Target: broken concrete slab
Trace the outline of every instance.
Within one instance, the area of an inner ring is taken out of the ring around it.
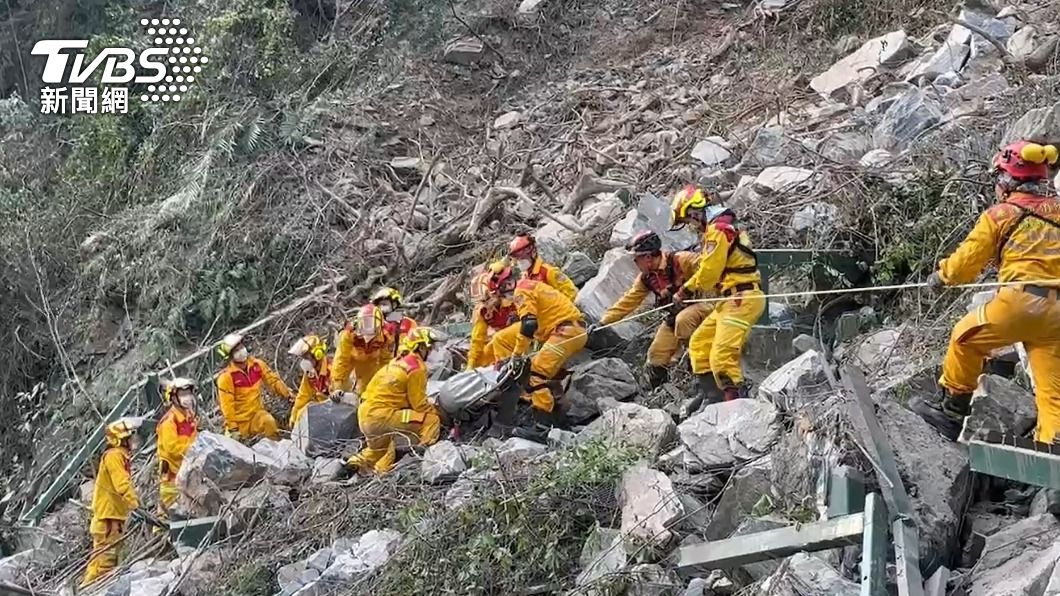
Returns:
[[[942,113],[938,103],[919,89],[910,89],[888,108],[880,122],[873,131],[873,140],[876,147],[893,151],[903,151],[920,135],[936,125],[942,119]]]
[[[771,512],[773,499],[771,479],[772,471],[772,459],[767,456],[740,468],[734,472],[718,501],[714,514],[704,533],[707,539],[713,541],[728,538],[748,518],[757,513],[761,515]],[[754,511],[759,502],[765,504],[764,511]]]
[[[571,381],[564,398],[570,401],[570,408],[567,414],[573,424],[584,423],[599,414],[598,400],[608,398],[618,401],[628,401],[638,393],[639,387],[630,366],[623,360],[616,358],[602,358],[576,366],[571,369]]]
[[[815,177],[814,171],[806,169],[786,166],[771,166],[762,170],[754,180],[754,188],[757,192],[766,193],[786,193],[793,192],[805,185],[810,184]]]
[[[713,136],[697,142],[691,151],[691,157],[704,165],[709,167],[719,165],[730,159],[732,146],[722,137]]]
[[[1034,395],[1009,379],[994,375],[982,375],[979,379],[978,387],[973,394],[971,413],[966,420],[965,427],[959,440],[963,442],[991,431],[1018,436],[1023,436],[1034,427],[1037,419],[1037,411]]]
[[[676,433],[676,426],[669,414],[662,410],[647,408],[638,404],[614,402],[595,420],[579,433],[577,442],[601,441],[608,445],[631,448],[642,452],[651,457],[657,457],[673,440]]]
[[[607,309],[615,303],[633,283],[639,273],[631,255],[622,248],[613,248],[604,254],[598,273],[579,290],[575,302],[576,306],[592,321],[598,321]],[[594,347],[608,347],[630,342],[643,332],[644,326],[634,320],[613,326],[592,335],[590,341]]]
[[[969,596],[1023,596],[1031,594],[1044,594],[1044,590],[1060,561],[1060,521],[1054,516],[1046,514],[1022,520],[987,538],[983,555],[971,572]]]
[[[665,455],[662,461],[668,465],[681,466],[693,472],[710,470],[729,467],[735,464],[756,459],[768,453],[778,438],[780,429],[779,410],[766,400],[740,399],[732,401],[708,405],[702,411],[683,422],[677,427],[679,446]]]
[[[847,86],[865,81],[882,67],[894,67],[911,58],[915,50],[904,31],[900,30],[867,41],[858,50],[842,59],[827,70],[811,80],[810,86],[825,98],[837,97]]]
[[[821,393],[828,389],[826,370],[829,366],[824,356],[813,349],[809,349],[768,376],[758,387],[759,396],[786,411],[799,410],[804,401],[818,399]]]
[[[684,507],[670,479],[663,473],[649,468],[646,462],[640,462],[625,472],[616,490],[616,498],[621,509],[621,521],[620,530],[625,541],[631,546],[637,548],[643,547],[655,552],[660,551],[670,544],[674,534],[669,530],[684,514]]]
[[[357,408],[351,405],[328,401],[309,405],[293,428],[291,438],[297,448],[310,457],[337,457],[352,445],[354,440],[361,436],[357,418]]]

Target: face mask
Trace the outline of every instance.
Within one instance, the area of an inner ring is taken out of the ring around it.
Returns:
[[[181,408],[188,410],[192,410],[195,408],[196,400],[194,394],[182,394],[178,396],[178,402]]]
[[[128,447],[130,451],[134,452],[138,450],[141,445],[141,441],[138,435],[132,435],[128,440]]]
[[[398,311],[394,311],[386,314],[385,320],[389,322],[400,322],[403,318],[403,314]]]
[[[302,359],[299,364],[302,371],[308,374],[315,374],[315,367],[314,363],[310,360],[306,359]]]
[[[520,270],[525,272],[529,272],[532,265],[532,261],[527,259],[522,259],[517,261],[517,265]]]
[[[393,308],[392,304],[388,301],[384,301],[377,306],[384,314],[388,314],[392,312]]]
[[[234,352],[233,356],[233,360],[237,362],[245,362],[248,357],[248,352],[246,347],[241,346]]]

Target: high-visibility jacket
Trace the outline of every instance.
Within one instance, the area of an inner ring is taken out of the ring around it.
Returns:
[[[722,215],[709,224],[704,232],[698,268],[691,278],[686,281],[683,287],[686,292],[714,292],[723,293],[739,285],[760,283],[761,277],[757,267],[757,260],[751,249],[751,242],[747,233],[735,227],[732,215]]]
[[[512,304],[491,308],[486,305],[476,305],[473,315],[470,337],[470,345],[467,359],[469,368],[475,368],[489,364],[483,361],[483,353],[492,333],[500,330],[514,323],[518,319],[516,307]]]
[[[1060,276],[1060,201],[1055,197],[1046,197],[1023,193],[1012,193],[1001,203],[994,205],[982,213],[971,232],[952,254],[939,263],[939,273],[945,284],[956,285],[973,282],[989,262],[993,261],[999,266],[998,277],[1000,282],[1058,280]],[[1059,281],[1041,285],[1060,285]]]
[[[426,363],[414,352],[392,360],[372,378],[362,396],[358,411],[359,420],[376,419],[384,419],[401,410],[412,410],[423,414],[434,410],[427,398],[427,378]]]
[[[578,290],[571,279],[561,270],[557,267],[547,263],[538,255],[534,260],[529,271],[523,273],[523,278],[545,283],[558,291],[572,301],[577,297]]]
[[[172,406],[160,420],[156,428],[157,442],[157,453],[160,465],[164,473],[176,474],[180,468],[186,452],[194,442],[197,436],[197,420],[195,415],[176,406]]]
[[[309,404],[314,403],[320,403],[328,400],[331,393],[330,364],[328,358],[324,357],[317,365],[316,376],[312,377],[303,372],[300,383],[298,393],[295,398],[290,417],[290,425],[293,427]]]
[[[414,319],[407,317],[402,317],[401,321],[386,321],[384,324],[384,332],[390,345],[389,350],[390,354],[388,358],[397,357],[402,339],[406,337],[409,332],[417,327],[417,323]]]
[[[691,278],[697,271],[699,259],[698,253],[683,251],[675,252],[663,251],[658,266],[648,274],[640,273],[625,294],[604,313],[600,320],[600,324],[607,325],[620,321],[635,311],[651,293],[658,297],[666,293],[673,295],[687,279]]]
[[[582,324],[583,315],[569,298],[549,285],[534,280],[524,279],[517,282],[513,300],[516,307],[518,319],[535,316],[539,324],[533,338],[544,343],[562,324]],[[524,355],[530,347],[531,338],[519,333],[513,355]]]
[[[281,397],[291,400],[292,392],[280,377],[262,360],[250,356],[244,363],[231,362],[216,378],[219,405],[226,425],[233,425],[250,421],[257,412],[265,409],[261,392],[261,386],[263,381],[272,392]]]
[[[392,343],[385,331],[367,343],[354,333],[349,324],[339,333],[335,357],[332,362],[332,388],[348,392],[352,389],[351,375],[358,363],[372,363],[374,368],[382,367],[392,356]]]
[[[110,447],[102,454],[95,484],[92,505],[92,521],[111,520],[127,521],[130,511],[140,506],[131,477],[130,454],[126,447]]]

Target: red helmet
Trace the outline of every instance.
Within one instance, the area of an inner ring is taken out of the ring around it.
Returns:
[[[513,269],[505,264],[499,262],[491,265],[490,270],[490,276],[487,285],[489,292],[493,294],[500,294],[514,287],[516,280]]]
[[[510,242],[509,249],[509,255],[513,257],[529,249],[536,249],[536,242],[533,236],[524,233],[518,235]]]
[[[1004,172],[1020,181],[1032,181],[1046,179],[1049,175],[1049,165],[1057,163],[1058,154],[1057,147],[1050,145],[1042,145],[1026,141],[1017,141],[1006,146],[994,157],[993,164],[995,171]]]

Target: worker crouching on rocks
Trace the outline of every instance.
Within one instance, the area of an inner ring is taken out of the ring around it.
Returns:
[[[319,403],[324,402],[333,397],[337,399],[343,394],[339,391],[332,392],[330,375],[331,371],[331,363],[327,355],[328,345],[321,337],[314,335],[308,335],[294,342],[287,354],[298,358],[302,375],[298,392],[295,398],[290,417],[290,427],[293,428],[308,406],[312,403]]]
[[[1060,429],[1060,308],[1057,301],[1060,284],[1060,205],[1049,182],[1049,165],[1057,163],[1057,147],[1019,141],[1003,148],[993,159],[997,203],[983,213],[970,233],[951,255],[939,263],[938,270],[929,277],[928,286],[937,291],[948,285],[972,283],[991,260],[997,265],[999,282],[1015,284],[1000,288],[992,300],[960,320],[953,329],[942,367],[941,394],[930,399],[914,399],[909,406],[947,438],[956,440],[970,411],[970,402],[985,360],[992,350],[1019,342],[1026,347],[1035,385],[1038,416],[1036,440],[1042,443],[1055,443]]]
[[[92,540],[92,549],[86,572],[81,585],[83,587],[108,574],[118,565],[119,548],[130,513],[140,505],[131,477],[131,454],[141,446],[137,433],[143,421],[137,418],[123,418],[105,426],[104,437],[108,446],[101,458],[94,488],[90,529]]]
[[[417,327],[403,340],[400,355],[391,361],[372,378],[362,396],[358,411],[359,426],[366,440],[366,447],[347,461],[347,467],[362,473],[373,471],[378,474],[384,474],[392,469],[396,461],[395,433],[400,433],[411,436],[415,445],[429,446],[438,441],[441,424],[440,416],[427,398],[427,377],[426,361],[432,348],[445,339],[442,333],[429,327]]]
[[[692,334],[689,341],[689,354],[695,381],[697,402],[715,403],[723,400],[727,401],[746,396],[743,380],[741,353],[752,328],[765,310],[765,299],[760,287],[761,278],[748,234],[737,227],[735,213],[722,206],[710,206],[703,191],[694,187],[687,187],[675,195],[671,207],[672,230],[691,223],[702,236],[702,246],[697,270],[680,288],[674,296],[674,302],[680,307],[697,292],[718,294],[724,300],[714,303],[714,309]]]
[[[649,295],[654,295],[656,307],[672,305],[663,323],[659,327],[648,349],[647,360],[648,380],[653,389],[668,381],[670,366],[681,345],[687,343],[692,334],[710,314],[713,305],[706,303],[687,304],[682,308],[672,304],[674,296],[685,281],[693,276],[698,269],[699,257],[697,253],[685,251],[663,251],[660,237],[654,231],[645,231],[634,236],[626,245],[626,250],[631,253],[640,272],[632,285],[620,299],[605,312],[599,321],[600,325],[609,325],[619,322],[634,312]]]
[[[509,257],[521,273],[522,278],[537,281],[548,285],[573,302],[578,292],[577,288],[573,282],[559,267],[545,262],[539,254],[535,238],[528,234],[519,234],[511,241],[509,247]]]
[[[221,371],[216,380],[220,410],[224,419],[225,435],[236,440],[249,441],[261,435],[276,441],[279,437],[279,428],[276,420],[265,407],[262,396],[262,383],[266,384],[273,393],[288,400],[293,398],[292,392],[277,373],[262,360],[249,355],[242,336],[238,334],[230,334],[224,338],[218,347],[218,354],[228,362],[226,368]]]
[[[489,280],[494,273],[505,269],[505,263],[499,261],[490,264],[487,270],[476,276],[472,280],[469,294],[474,304],[473,308],[469,347],[466,370],[472,370],[476,368],[495,364],[500,360],[497,356],[495,348],[495,339],[499,334],[501,344],[514,345],[515,337],[519,332],[518,314],[513,300],[489,291]]]
[[[396,289],[389,287],[382,287],[373,294],[371,298],[372,304],[379,308],[384,317],[384,330],[390,342],[390,358],[397,357],[401,342],[417,324],[415,320],[404,315],[402,308],[402,296]]]
[[[339,333],[337,349],[332,368],[332,379],[333,389],[349,392],[353,387],[358,394],[362,394],[377,371],[381,369],[394,357],[392,341],[397,341],[387,333],[384,313],[374,304],[369,303],[359,308],[353,320],[348,322]]]
[[[165,517],[179,495],[176,479],[186,453],[197,437],[198,428],[197,409],[197,388],[193,380],[185,378],[177,378],[165,383],[163,390],[164,401],[170,405],[169,409],[158,422],[156,429],[159,470],[160,511]]]

